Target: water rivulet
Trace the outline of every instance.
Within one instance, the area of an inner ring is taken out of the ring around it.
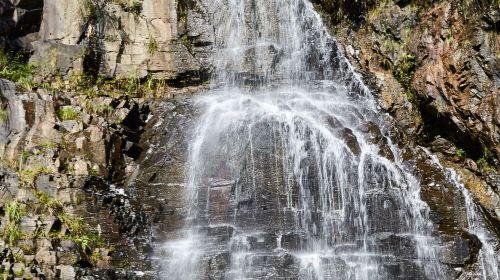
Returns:
[[[191,137],[186,175],[186,203],[188,207],[185,224],[177,239],[165,243],[160,275],[165,279],[448,279],[439,259],[439,240],[432,236],[433,229],[426,204],[419,199],[420,183],[403,164],[398,150],[387,135],[387,129],[372,97],[330,36],[309,2],[301,0],[214,0],[207,4],[216,33],[216,45],[213,57],[214,70],[211,90],[196,100],[201,114]]]

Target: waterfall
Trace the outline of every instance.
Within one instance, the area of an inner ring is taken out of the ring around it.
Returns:
[[[429,219],[427,205],[419,199],[420,187],[418,181],[404,165],[398,150],[388,136],[387,128],[372,96],[343,54],[337,42],[329,35],[311,4],[304,0],[206,0],[205,4],[216,31],[216,46],[213,56],[214,71],[210,90],[196,98],[195,102],[201,113],[196,127],[192,133],[186,173],[186,221],[177,238],[162,245],[165,252],[160,274],[163,279],[443,279],[447,277],[439,261],[439,241],[432,236],[433,226]]]
[[[500,279],[500,273],[499,269],[500,265],[500,259],[497,255],[494,248],[498,242],[484,225],[483,217],[478,212],[479,210],[473,200],[468,190],[460,182],[459,178],[453,170],[449,169],[447,171],[451,180],[458,188],[462,193],[465,199],[465,203],[467,218],[469,232],[478,237],[481,243],[482,247],[479,254],[479,266],[477,269],[480,279],[489,280]]]
[[[467,219],[467,228],[468,232],[475,235],[481,243],[481,247],[475,269],[474,279],[491,280],[500,279],[500,258],[495,251],[495,247],[499,245],[497,240],[485,226],[484,218],[479,214],[480,210],[474,201],[469,191],[465,187],[457,173],[452,168],[444,168],[440,163],[437,157],[426,150],[429,156],[437,167],[442,170],[447,177],[447,181],[451,182],[461,193],[464,199],[464,203]]]

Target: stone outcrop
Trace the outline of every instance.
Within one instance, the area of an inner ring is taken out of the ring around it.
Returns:
[[[36,92],[20,92],[12,82],[0,79],[0,91],[5,115],[0,130],[0,152],[2,160],[1,181],[1,196],[2,218],[0,228],[6,241],[2,243],[3,271],[16,276],[33,277],[59,277],[63,279],[72,279],[76,276],[93,275],[114,266],[113,273],[119,273],[115,268],[123,266],[129,270],[146,271],[151,268],[151,264],[143,259],[151,243],[141,235],[147,232],[145,217],[141,207],[132,207],[128,194],[123,190],[124,179],[132,170],[126,168],[141,154],[139,140],[150,108],[144,101],[98,97],[94,100],[84,96],[60,97],[41,89]],[[14,205],[21,209],[19,220],[13,220],[8,209]]]
[[[500,11],[494,9],[485,11],[479,15],[464,21],[460,10],[448,2],[433,8],[421,16],[420,23],[410,40],[419,44],[410,44],[410,51],[416,54],[418,67],[415,72],[412,84],[415,90],[425,122],[448,128],[444,131],[429,133],[438,134],[448,139],[469,153],[471,158],[478,158],[484,155],[484,149],[488,149],[499,158],[500,152],[500,79],[498,72],[500,60],[494,55],[500,51],[500,38],[499,33]]]
[[[3,162],[0,171],[1,207],[4,212],[10,200],[39,209],[45,207],[40,192],[60,203],[65,214],[83,218],[92,233],[101,235],[108,245],[99,245],[86,252],[80,243],[68,237],[68,227],[60,216],[43,210],[27,213],[15,224],[27,235],[42,234],[36,237],[20,239],[10,244],[3,241],[0,254],[3,270],[19,277],[47,277],[101,279],[151,279],[157,277],[152,256],[155,243],[174,237],[175,230],[181,228],[186,211],[183,199],[185,162],[188,134],[197,113],[187,95],[205,88],[170,89],[169,96],[182,96],[168,100],[148,100],[121,95],[115,98],[104,96],[94,97],[78,92],[62,94],[40,88],[33,91],[22,90],[11,82],[0,80],[3,121],[0,125],[0,154]],[[479,245],[477,238],[466,231],[463,197],[433,164],[421,145],[436,153],[447,166],[454,167],[483,209],[493,228],[500,232],[500,177],[498,172],[500,111],[498,66],[499,38],[499,9],[475,5],[473,14],[456,2],[442,0],[422,8],[403,1],[378,4],[373,1],[339,1],[349,13],[335,18],[334,30],[345,47],[345,52],[362,72],[371,88],[376,90],[380,106],[391,115],[394,139],[401,147],[405,159],[421,180],[423,198],[430,206],[434,223],[443,242],[442,261],[459,274],[468,269],[477,257]],[[85,71],[111,78],[127,77],[164,79],[179,87],[204,82],[211,69],[209,58],[214,42],[214,33],[204,1],[178,0],[110,1],[0,0],[0,46],[10,49],[23,48],[31,52],[30,61],[39,65],[39,80],[60,76],[67,78]],[[215,278],[227,261],[227,255],[214,256],[214,264],[205,268]],[[381,244],[408,242],[388,233],[376,239]],[[228,239],[234,228],[214,228],[213,236]],[[283,236],[282,246],[293,249],[300,240],[295,236]],[[220,198],[231,194],[226,182],[219,182]],[[291,256],[286,255],[270,261],[277,266],[290,262]],[[4,232],[11,221],[3,213],[0,229]],[[257,246],[268,246],[268,241],[277,236],[266,236]],[[214,206],[214,211],[226,206],[222,202]],[[374,141],[380,140],[379,132],[374,132]],[[313,1],[325,6],[330,1]],[[411,256],[411,249],[400,254]],[[360,148],[353,145],[351,149],[354,153]],[[345,138],[353,137],[346,130]],[[389,149],[384,155],[392,157]]]
[[[12,49],[21,47],[32,53],[30,62],[39,66],[42,71],[38,74],[43,77],[58,76],[68,77],[75,73],[86,71],[112,78],[136,77],[141,78],[149,77],[170,80],[174,83],[199,83],[207,78],[210,67],[208,60],[214,39],[213,29],[209,25],[205,10],[201,4],[196,1],[150,0],[133,1],[119,0],[108,1],[98,0],[71,0],[62,2],[53,0],[2,0],[0,4],[0,43]]]
[[[457,1],[439,1],[433,4],[418,6],[402,1],[391,3],[374,3],[370,1],[363,1],[365,9],[359,10],[356,28],[352,30],[352,20],[348,17],[342,18],[334,30],[338,37],[346,45],[345,52],[363,73],[368,83],[377,93],[381,107],[392,115],[393,133],[403,148],[411,143],[427,146],[449,166],[456,168],[467,187],[496,223],[500,221],[499,189],[495,180],[487,179],[498,177],[498,165],[500,144],[498,135],[500,120],[499,109],[499,61],[495,53],[499,52],[499,10],[494,3],[480,2],[468,3]],[[320,1],[321,9],[327,8],[326,1]]]

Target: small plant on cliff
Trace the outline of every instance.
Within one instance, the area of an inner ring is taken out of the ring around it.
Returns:
[[[47,212],[51,215],[58,212],[62,211],[63,207],[62,202],[54,198],[53,198],[48,194],[44,192],[38,191],[34,193],[38,200],[41,205],[41,209],[43,212]]]
[[[57,110],[57,114],[60,119],[64,121],[65,120],[77,120],[79,117],[79,113],[73,108],[69,106],[66,106],[62,107]]]
[[[82,234],[84,234],[85,230],[82,218],[73,217],[68,214],[61,211],[61,212],[57,213],[56,215],[59,220],[68,227],[69,230],[73,236],[78,236]]]
[[[59,146],[58,143],[47,141],[49,142],[42,143],[40,146],[41,149],[45,151],[56,149]]]
[[[411,54],[405,54],[396,64],[393,69],[393,74],[395,78],[396,78],[406,91],[406,94],[409,101],[413,103],[416,101],[414,95],[412,84],[411,84],[413,79],[416,68],[416,59],[415,55]]]
[[[116,80],[116,88],[124,91],[126,95],[133,96],[138,96],[141,89],[140,79],[136,76],[131,76],[133,77],[121,78]]]
[[[96,19],[97,15],[97,8],[95,4],[92,0],[84,0],[83,5],[84,12],[83,10],[84,15],[83,16],[86,21],[91,21]]]
[[[148,53],[152,55],[158,51],[158,44],[155,38],[151,36],[150,35],[148,46]]]
[[[96,114],[107,116],[108,116],[112,113],[114,109],[112,105],[108,104],[98,104],[94,102],[93,101],[92,99],[88,99],[85,105],[86,107],[91,113]]]
[[[30,168],[20,169],[16,172],[21,186],[24,187],[33,187],[35,181],[37,177],[41,174],[50,174],[54,171],[46,167],[40,166],[36,166],[32,168]]]
[[[180,39],[181,39],[181,43],[187,48],[188,52],[192,53],[192,44],[187,34],[183,34],[185,35],[182,35]]]
[[[23,205],[16,201],[12,201],[7,204],[5,211],[7,216],[9,220],[9,222],[14,223],[20,220],[25,214],[26,213],[24,205]]]
[[[136,0],[131,1],[129,2],[125,0],[112,0],[115,2],[119,5],[120,5],[122,9],[126,12],[134,14],[135,16],[139,16],[142,13],[143,7],[142,3]]]
[[[14,252],[13,251],[12,256],[15,262],[25,262],[25,258],[23,254],[19,252]]]
[[[20,84],[27,89],[30,89],[34,86],[32,81],[34,66],[25,62],[24,63],[24,58],[21,54],[17,54],[10,56],[6,55],[2,49],[0,49],[0,78],[2,78],[16,82]]]
[[[149,73],[144,84],[145,91],[154,96],[159,96],[163,93],[164,93],[167,87],[166,81],[161,79],[156,79],[150,74]]]
[[[24,238],[27,235],[14,223],[9,223],[4,230],[4,234],[3,236],[5,241],[7,241],[10,246],[13,246],[16,241]]]
[[[142,3],[138,1],[133,1],[131,5],[128,7],[130,7],[129,10],[130,12],[136,15],[138,15],[142,12],[143,6],[142,8]]]
[[[3,108],[1,108],[0,111],[0,124],[1,124],[5,123],[8,119],[8,110]]]
[[[484,148],[483,153],[483,154],[476,162],[479,168],[484,171],[490,171],[491,168],[489,164],[489,160],[490,160],[492,156],[492,152],[487,148]]]
[[[466,157],[466,153],[465,150],[461,149],[458,149],[455,153],[456,156],[460,158],[464,158]]]
[[[31,76],[29,77],[23,77],[21,78],[17,81],[20,86],[24,89],[28,91],[32,91],[35,86],[35,85]]]
[[[24,205],[20,204],[19,202],[14,200],[8,203],[5,209],[8,219],[8,223],[5,228],[3,233],[3,237],[5,241],[7,241],[9,245],[13,246],[15,241],[24,238],[25,234],[18,228],[17,223],[26,213]]]
[[[69,232],[65,237],[77,243],[86,254],[92,251],[92,249],[98,247],[103,246],[104,243],[99,235],[92,233],[85,225],[82,218],[75,217],[71,216],[63,212],[57,214],[58,219],[68,228]]]

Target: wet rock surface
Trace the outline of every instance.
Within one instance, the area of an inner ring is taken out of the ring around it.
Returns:
[[[71,231],[60,216],[35,211],[21,218],[16,224],[23,233],[33,237],[11,243],[2,241],[0,254],[3,269],[20,278],[158,279],[157,245],[174,238],[183,225],[187,210],[183,198],[188,142],[197,113],[187,90],[173,91],[178,97],[167,101],[108,97],[56,96],[40,88],[33,92],[21,90],[8,81],[0,80],[1,104],[8,116],[0,126],[0,154],[5,162],[0,170],[2,222],[0,228],[4,233],[10,223],[5,212],[10,200],[36,208],[45,207],[37,192],[44,192],[61,203],[65,213],[84,218],[93,233],[101,236],[107,243],[85,251],[80,240],[51,237],[51,233],[69,237]],[[419,145],[426,146],[444,162],[458,170],[465,184],[482,208],[491,228],[498,236],[500,211],[498,161],[500,155],[498,73],[498,9],[479,9],[475,15],[464,15],[460,7],[448,1],[439,1],[427,9],[416,10],[402,1],[379,8],[369,3],[364,6],[366,27],[361,24],[348,34],[339,31],[339,39],[345,43],[345,51],[364,73],[372,89],[377,89],[380,106],[392,116],[393,139],[402,149],[403,157],[419,178],[422,189],[421,197],[430,206],[432,221],[441,240],[441,260],[453,277],[475,277],[474,270],[481,245],[476,236],[468,233],[464,199]],[[32,62],[49,62],[42,76],[70,76],[74,72],[86,70],[89,59],[98,58],[98,73],[109,76],[134,75],[144,78],[149,74],[180,87],[203,82],[210,71],[208,59],[214,43],[214,34],[203,5],[195,1],[180,1],[176,7],[172,1],[142,1],[142,10],[138,15],[118,3],[105,4],[93,1],[103,12],[95,18],[83,16],[87,12],[79,1],[0,1],[0,45],[9,48],[25,47],[33,52]],[[239,227],[252,227],[255,217],[268,222],[259,224],[264,232],[276,228],[275,220],[285,220],[291,213],[276,211],[276,204],[284,203],[284,194],[261,187],[254,196],[235,195],[235,189],[248,185],[248,174],[242,174],[239,181],[215,180],[203,188],[215,202],[207,211],[215,219],[224,222],[228,215],[238,214]],[[414,265],[415,247],[413,240],[393,231],[396,226],[390,215],[383,215],[372,209],[372,214],[380,219],[380,224],[373,225],[372,250],[398,255],[384,260],[387,277],[391,279],[425,279]],[[277,250],[279,237],[281,248],[292,251],[308,241],[299,234],[289,232],[279,236],[269,233],[245,237],[244,242],[253,250]],[[261,254],[252,261],[285,279],[292,279],[298,275],[298,257],[279,251],[275,254]],[[273,153],[273,141],[257,142],[260,151],[257,169],[262,183],[279,185],[277,176],[281,171],[269,165],[269,153]],[[227,250],[203,260],[203,269],[208,278],[219,279],[231,264]],[[368,122],[365,129],[383,157],[393,160],[394,156],[379,128]],[[204,229],[225,247],[238,232],[237,228],[227,226]],[[346,129],[338,133],[353,154],[359,154],[359,143],[351,131]],[[73,110],[80,116],[76,119],[62,120],[59,110]],[[96,48],[92,40],[98,38],[100,50],[88,56],[87,50]],[[91,104],[106,104],[111,111],[93,108]],[[277,57],[276,50],[269,48],[268,57]],[[254,271],[252,275],[256,279],[267,276]],[[329,259],[337,268],[342,260]]]
[[[498,239],[498,198],[496,185],[490,177],[496,178],[498,173],[498,153],[499,142],[495,140],[498,127],[498,61],[494,54],[498,52],[498,8],[490,3],[475,3],[470,5],[460,1],[440,1],[419,5],[412,5],[403,0],[392,3],[375,3],[371,1],[360,1],[359,5],[365,7],[354,13],[345,10],[347,16],[339,19],[332,15],[328,1],[316,1],[327,22],[331,20],[339,24],[332,28],[344,45],[346,53],[364,75],[366,81],[378,95],[379,105],[391,115],[387,120],[393,124],[392,138],[402,150],[403,157],[419,176],[422,188],[421,198],[431,207],[431,214],[444,243],[443,262],[455,267],[457,277],[472,277],[479,250],[482,245],[469,230],[463,195],[450,182],[440,169],[418,145],[427,147],[438,156],[441,162],[457,171],[462,181],[484,212],[485,224]],[[353,25],[350,17],[354,15],[358,21]]]
[[[498,40],[498,30],[492,27],[497,20],[498,10],[487,5],[473,5],[467,8],[477,11],[473,14],[467,13],[465,4],[443,1],[434,4],[426,8],[404,4],[390,4],[374,5],[366,1],[366,5],[370,8],[366,24],[354,33],[345,34],[342,28],[338,29],[339,38],[347,43],[346,51],[366,74],[366,79],[378,92],[380,105],[392,115],[394,126],[400,130],[396,135],[406,134],[404,141],[414,142],[431,147],[432,151],[447,156],[449,161],[467,163],[462,166],[477,175],[486,177],[496,174],[497,159],[494,151],[500,144],[495,140],[498,123],[496,100],[498,96],[498,84],[494,69],[498,69],[498,61],[493,54],[498,50],[498,44],[492,43]],[[477,161],[482,164],[486,161],[490,168],[479,168],[470,160]],[[463,78],[463,83],[459,83],[459,76]],[[483,65],[478,68],[471,65]]]

